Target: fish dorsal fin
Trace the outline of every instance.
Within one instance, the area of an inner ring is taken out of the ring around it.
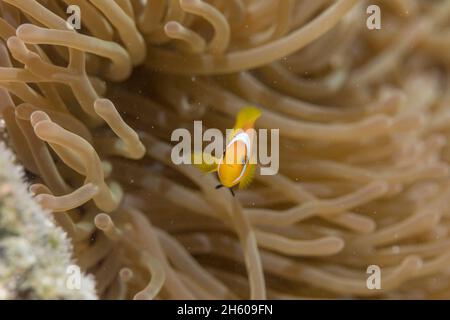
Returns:
[[[246,170],[239,183],[239,189],[246,189],[251,183],[254,177],[256,169],[256,164],[248,164]]]
[[[236,122],[234,128],[236,130],[241,129],[246,130],[253,127],[253,126],[255,122],[261,115],[261,111],[257,108],[253,106],[249,106],[240,110],[238,114],[237,113]]]
[[[217,171],[220,160],[210,154],[197,152],[192,154],[192,162],[196,168],[197,167],[200,170],[205,173],[209,173]],[[197,157],[203,160],[202,161],[202,162],[198,164],[196,164],[194,160]]]

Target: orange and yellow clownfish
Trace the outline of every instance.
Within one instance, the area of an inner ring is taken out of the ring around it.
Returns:
[[[201,154],[203,160],[208,159],[207,161],[196,165],[201,171],[208,173],[217,172],[221,184],[215,188],[225,187],[230,189],[238,184],[240,189],[248,187],[252,180],[255,173],[256,167],[255,161],[250,161],[254,155],[253,144],[255,137],[254,125],[257,119],[261,116],[261,112],[258,108],[250,106],[242,109],[237,115],[235,125],[228,141],[224,152],[221,158],[217,158],[209,154]]]

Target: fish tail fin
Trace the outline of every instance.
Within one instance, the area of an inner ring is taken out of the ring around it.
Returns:
[[[254,164],[249,164],[244,175],[241,179],[239,183],[239,189],[244,189],[248,188],[252,181],[254,177],[256,170],[256,165]]]
[[[219,159],[209,154],[204,153],[200,152],[194,152],[192,155],[192,161],[193,165],[203,172],[206,173],[211,173],[217,171],[219,162]]]
[[[252,128],[255,122],[261,115],[261,111],[257,108],[253,106],[249,106],[242,109],[241,109],[237,115],[236,122],[234,128],[235,129],[242,129],[246,130],[247,129]]]

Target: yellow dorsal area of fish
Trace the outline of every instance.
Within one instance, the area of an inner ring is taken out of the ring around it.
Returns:
[[[234,128],[236,130],[240,129],[244,131],[254,127],[254,124],[259,117],[261,116],[261,112],[258,108],[251,106],[244,108],[240,110],[236,118],[236,122]]]
[[[250,129],[253,129],[256,121],[261,115],[261,111],[258,108],[251,106],[243,108],[239,111],[236,117],[236,121],[234,126],[233,128],[233,132],[230,137],[230,141],[239,131],[244,131],[244,132]]]
[[[216,158],[211,155],[203,154],[202,159],[207,160],[208,164],[204,163],[196,165],[201,171],[208,173],[218,171],[218,176],[222,185],[229,188],[239,184],[239,188],[244,188],[248,187],[254,176],[256,165],[249,162],[252,157],[253,134],[253,130],[255,122],[261,115],[260,109],[250,106],[242,109],[237,115],[234,130],[226,147],[221,159]]]

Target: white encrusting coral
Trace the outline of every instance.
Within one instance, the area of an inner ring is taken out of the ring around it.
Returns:
[[[64,231],[54,223],[52,215],[41,208],[28,191],[22,167],[15,164],[13,154],[0,140],[0,299],[98,299],[95,290],[95,283],[92,277],[79,273],[79,279],[72,279],[77,276],[76,272],[77,268],[72,260],[72,246]]]

